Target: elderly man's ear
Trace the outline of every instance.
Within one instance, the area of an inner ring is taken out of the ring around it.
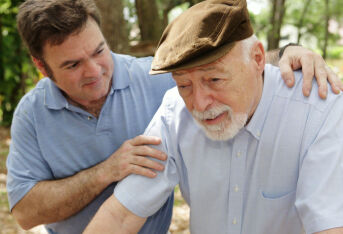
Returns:
[[[266,60],[265,59],[265,53],[264,48],[262,44],[263,43],[256,41],[258,42],[255,42],[252,48],[251,52],[252,60],[258,71],[258,72],[262,74],[262,72],[263,72]]]

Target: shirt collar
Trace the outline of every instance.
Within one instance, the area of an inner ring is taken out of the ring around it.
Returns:
[[[41,81],[47,83],[46,87],[45,85],[44,94],[45,104],[48,108],[58,110],[58,109],[62,109],[68,106],[68,103],[66,99],[59,88],[56,85],[50,78],[43,78],[45,79]]]
[[[113,94],[115,90],[119,90],[127,88],[130,84],[130,74],[128,69],[129,65],[127,61],[119,55],[111,53],[114,64],[114,72],[112,76],[112,83],[109,95]],[[51,79],[47,78],[42,82],[48,82],[44,89],[45,91],[44,96],[45,100],[45,104],[48,108],[53,109],[57,109],[55,110],[66,108],[70,105],[64,96],[61,91]]]
[[[269,106],[271,105],[273,97],[273,87],[272,80],[269,79],[273,79],[276,77],[270,77],[268,66],[271,66],[266,64],[264,72],[264,78],[262,96],[258,105],[249,123],[246,127],[246,130],[252,134],[258,141],[263,133],[263,131],[264,123],[266,119],[268,112]]]
[[[118,90],[127,88],[130,84],[131,79],[130,78],[129,65],[129,60],[124,58],[126,56],[112,53],[112,57],[114,64],[114,71],[112,79],[112,89],[114,90]]]

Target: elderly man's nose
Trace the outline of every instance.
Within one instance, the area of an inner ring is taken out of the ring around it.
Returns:
[[[204,111],[212,104],[213,100],[213,99],[209,92],[204,89],[200,88],[196,88],[193,92],[193,108],[198,111]]]

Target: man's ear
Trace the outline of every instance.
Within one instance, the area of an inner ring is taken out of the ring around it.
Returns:
[[[38,68],[43,75],[47,77],[48,75],[46,70],[45,63],[40,59],[36,58],[32,56],[31,57],[31,58],[36,67]]]
[[[259,42],[259,41],[255,43],[252,50],[253,61],[256,63],[258,70],[262,73],[264,69],[265,63],[265,53],[264,48],[261,42]]]

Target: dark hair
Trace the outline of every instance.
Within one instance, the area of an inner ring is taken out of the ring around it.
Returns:
[[[19,32],[21,36],[28,48],[32,56],[43,60],[43,48],[46,43],[53,45],[57,45],[62,44],[69,35],[80,32],[86,23],[89,17],[93,18],[100,27],[100,15],[95,3],[91,0],[27,0],[22,4],[20,5],[17,17],[17,24]]]

